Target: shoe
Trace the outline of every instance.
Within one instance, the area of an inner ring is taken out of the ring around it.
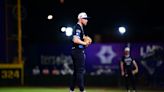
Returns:
[[[130,92],[130,90],[127,90],[127,92]]]
[[[85,91],[79,91],[82,92],[87,92]]]
[[[131,91],[134,92],[136,92],[136,90]]]

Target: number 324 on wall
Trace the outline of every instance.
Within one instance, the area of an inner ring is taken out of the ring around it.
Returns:
[[[16,79],[14,78],[19,79],[20,77],[20,71],[18,70],[0,70],[0,77],[3,79]]]

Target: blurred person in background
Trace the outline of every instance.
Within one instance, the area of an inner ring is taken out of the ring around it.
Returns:
[[[127,91],[127,92],[136,92],[136,87],[135,76],[138,72],[138,66],[136,62],[130,55],[130,48],[128,47],[127,46],[124,50],[124,55],[121,60],[120,64],[121,72],[121,76],[123,77],[125,86]],[[131,91],[130,86],[132,87],[132,91]]]

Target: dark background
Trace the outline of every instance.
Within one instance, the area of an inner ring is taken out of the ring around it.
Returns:
[[[55,42],[55,41],[59,42],[63,38],[61,37],[60,28],[63,26],[73,26],[77,21],[77,17],[78,13],[83,11],[87,13],[89,17],[93,17],[89,20],[89,22],[85,29],[87,34],[94,38],[95,35],[97,34],[101,35],[102,39],[101,43],[102,42],[115,42],[130,41],[135,42],[140,41],[138,42],[153,41],[163,41],[164,29],[164,25],[163,20],[164,20],[162,12],[164,7],[161,1],[155,0],[157,1],[141,0],[111,0],[113,1],[104,0],[98,1],[100,0],[66,0],[62,3],[58,0],[27,0],[29,1],[24,1],[27,8],[28,15],[26,19],[27,23],[27,24],[24,29],[28,29],[27,34],[28,39],[35,41]],[[127,33],[122,36],[118,33],[118,28],[119,26],[123,26],[127,28]],[[51,14],[55,17],[51,20],[48,20],[47,17],[50,13]]]

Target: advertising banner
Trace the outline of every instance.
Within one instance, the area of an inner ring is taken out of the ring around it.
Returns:
[[[164,49],[164,44],[162,43],[131,43],[127,44],[123,43],[110,43],[108,44],[93,44],[88,47],[85,51],[86,55],[86,74],[89,76],[98,76],[102,77],[103,75],[112,76],[116,76],[120,75],[120,69],[119,64],[122,57],[124,53],[124,48],[127,46],[131,47],[130,48],[131,56],[137,63],[139,67],[139,74],[140,78],[144,78],[144,80],[148,80],[152,78],[157,81],[159,80],[163,80],[164,76],[163,74],[158,74],[164,70],[164,61],[163,57]],[[31,47],[29,47],[28,54],[26,55],[30,55],[27,57],[26,64],[29,68],[24,70],[28,70],[30,76],[38,76],[36,75],[45,76],[62,76],[71,75],[73,72],[71,53],[71,45],[62,45],[64,44],[57,45],[53,45],[37,44],[35,45],[31,45]],[[154,74],[156,77],[154,79]]]

